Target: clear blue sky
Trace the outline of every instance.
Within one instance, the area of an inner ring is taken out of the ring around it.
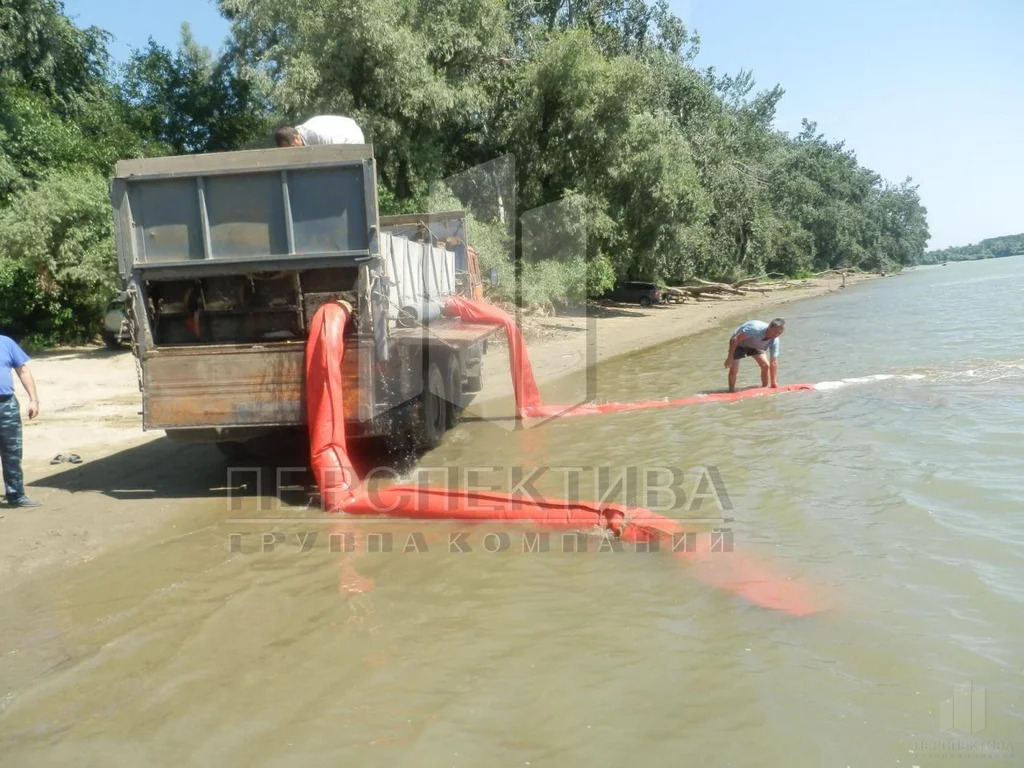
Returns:
[[[670,0],[675,12],[702,36],[698,66],[713,66],[722,73],[752,69],[759,88],[781,84],[787,91],[778,109],[777,128],[796,133],[804,116],[817,122],[819,131],[855,150],[861,163],[896,183],[911,175],[929,212],[930,248],[974,242],[986,237],[1024,232],[1024,4],[1018,0],[891,0]],[[181,22],[188,20],[198,41],[217,50],[229,31],[212,0],[65,0],[66,12],[81,26],[95,24],[115,34],[110,50],[116,59],[124,59],[132,47],[143,47],[150,36],[170,48],[177,43]]]

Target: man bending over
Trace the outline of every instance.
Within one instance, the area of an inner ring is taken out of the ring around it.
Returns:
[[[779,337],[784,333],[785,321],[779,317],[768,323],[755,320],[749,321],[739,326],[730,339],[728,355],[724,365],[728,370],[728,380],[729,392],[734,392],[739,366],[739,361],[748,356],[753,357],[761,369],[761,387],[777,388],[777,360],[779,352]]]
[[[361,128],[351,118],[333,115],[318,115],[297,126],[284,126],[275,130],[275,141],[278,147],[293,147],[336,144],[366,144]]]

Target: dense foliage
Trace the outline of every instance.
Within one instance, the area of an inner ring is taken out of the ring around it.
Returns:
[[[948,248],[930,251],[924,254],[919,263],[926,264],[943,263],[947,261],[961,261],[1004,257],[1018,255],[1024,255],[1024,234],[1014,235],[985,239],[976,244]]]
[[[910,179],[893,185],[859,164],[852,150],[820,134],[811,121],[794,137],[773,128],[781,87],[757,91],[750,72],[726,75],[694,66],[700,40],[659,0],[540,0],[528,4],[488,0],[219,0],[233,27],[229,46],[216,56],[196,45],[186,27],[176,52],[151,43],[120,68],[111,67],[102,30],[75,28],[57,0],[1,0],[0,10],[0,327],[49,342],[89,334],[91,319],[117,283],[106,181],[118,157],[269,146],[272,125],[321,113],[351,114],[374,144],[379,168],[382,212],[425,210],[444,200],[473,210],[472,232],[485,268],[498,267],[501,289],[530,304],[572,302],[600,292],[618,278],[645,278],[673,282],[695,277],[721,278],[775,272],[795,274],[834,267],[897,268],[920,260],[928,234],[924,208]]]

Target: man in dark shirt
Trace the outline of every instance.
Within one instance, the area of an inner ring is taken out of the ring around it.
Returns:
[[[39,502],[29,499],[25,494],[21,464],[22,456],[22,425],[20,407],[15,394],[12,372],[16,373],[30,399],[27,411],[28,419],[34,418],[40,412],[34,379],[27,365],[30,359],[17,343],[7,336],[0,335],[0,460],[5,489],[5,501],[8,506],[26,508],[40,506]]]

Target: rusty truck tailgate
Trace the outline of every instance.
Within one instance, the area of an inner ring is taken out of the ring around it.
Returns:
[[[235,427],[300,425],[306,423],[303,367],[305,343],[291,342],[260,345],[223,345],[151,349],[147,355],[143,423],[145,429],[176,429],[200,427]],[[372,393],[362,391],[359,380],[373,384],[372,360],[369,354],[360,354],[361,346],[353,344],[342,362],[342,381],[347,395],[343,406],[346,421],[364,421],[372,415]],[[360,378],[360,368],[367,368]]]

